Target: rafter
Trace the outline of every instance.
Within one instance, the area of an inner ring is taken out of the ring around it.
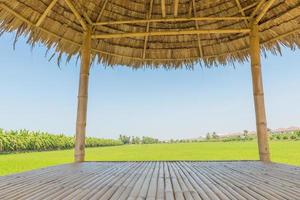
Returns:
[[[181,18],[170,18],[152,19],[133,20],[111,21],[109,21],[97,22],[93,24],[94,26],[109,25],[126,24],[130,24],[149,23],[169,22],[173,22],[192,21],[238,21],[247,19],[247,20],[251,18],[249,17],[189,17],[185,17]]]
[[[193,5],[192,0],[189,0],[189,4],[188,17],[191,18],[192,16],[192,15],[193,8],[192,3]]]
[[[82,10],[83,16],[90,26],[91,25],[93,24],[93,23],[89,16],[88,15],[84,10]]]
[[[276,0],[269,0],[269,1],[265,3],[267,4],[263,7],[262,12],[260,12],[258,16],[255,18],[254,23],[258,24],[263,17],[264,17],[267,12],[271,7],[272,5]]]
[[[52,0],[52,1],[46,9],[42,15],[41,15],[36,24],[36,25],[38,28],[45,19],[48,14],[55,5],[56,4],[58,0]]]
[[[166,16],[166,4],[165,0],[161,0],[161,5],[162,17],[165,18]]]
[[[85,8],[83,4],[85,4],[81,1],[83,0],[76,0],[77,3],[75,3],[75,9],[77,6],[77,10],[81,12],[83,16],[83,17],[88,24],[92,26],[93,22],[89,16],[86,9]]]
[[[240,0],[235,0],[236,3],[239,10],[239,11],[244,18],[246,16],[242,6],[240,2]],[[249,27],[249,24],[247,19],[244,19],[244,21],[247,27]]]
[[[197,39],[199,51],[200,57],[203,58],[203,50],[201,42],[201,39],[199,34],[197,34]],[[197,13],[196,11],[195,0],[192,0],[192,4],[194,17],[196,17]],[[196,30],[199,30],[199,26],[198,21],[195,21],[195,26]]]
[[[5,4],[1,2],[0,1],[0,6],[3,10],[4,9],[13,15],[17,18],[28,24],[32,26],[36,25],[25,17],[23,16],[18,12],[17,12],[11,8],[9,7]]]
[[[108,0],[105,0],[105,1],[102,7],[101,8],[101,9],[96,19],[96,22],[100,21],[101,18],[105,9],[108,2]],[[95,32],[96,28],[95,23],[93,25],[92,32]]]
[[[178,16],[178,12],[179,0],[174,0],[174,17],[177,17]]]
[[[145,38],[142,57],[144,60],[146,56],[146,51],[148,42],[149,36],[146,36]],[[153,1],[155,0],[150,0],[150,7],[147,15],[147,19],[151,19],[152,15],[153,5]],[[147,22],[146,32],[149,32],[150,28],[150,22]]]
[[[80,14],[71,1],[72,0],[65,0],[66,3],[73,13],[81,25],[85,32],[87,29],[87,25],[85,21],[81,16]]]
[[[105,9],[108,2],[108,0],[105,0],[105,1],[97,17],[96,22],[98,22],[101,18]]]
[[[251,14],[250,17],[253,18],[254,18],[254,17],[264,4],[266,0],[261,0],[257,5],[254,10]]]
[[[132,37],[159,36],[164,36],[169,35],[167,36],[182,35],[186,35],[205,34],[224,34],[243,33],[249,33],[250,31],[250,29],[208,29],[204,30],[190,30],[170,31],[162,31],[156,32],[158,31],[148,32],[141,32],[121,33],[116,33],[100,34],[92,35],[92,39],[104,39],[121,38]]]
[[[242,8],[242,11],[244,11],[254,7],[259,3],[256,2],[254,3]]]

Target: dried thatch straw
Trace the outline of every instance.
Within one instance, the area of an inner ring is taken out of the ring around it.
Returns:
[[[163,66],[167,68],[190,67],[196,62],[200,62],[208,66],[247,61],[249,54],[249,22],[259,18],[261,45],[262,52],[280,53],[280,45],[294,49],[300,47],[300,0],[189,0],[49,0],[0,0],[0,33],[16,31],[16,37],[26,35],[31,46],[40,41],[48,48],[54,48],[60,60],[62,53],[67,53],[69,59],[75,55],[79,55],[84,31],[88,26],[92,26],[93,33],[92,50],[94,61],[111,66],[120,64],[136,68],[143,67],[156,67]]]

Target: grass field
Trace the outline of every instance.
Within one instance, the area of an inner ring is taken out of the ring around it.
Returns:
[[[168,144],[136,145],[128,145],[111,147],[93,148],[86,149],[86,156],[88,161],[107,161],[148,160],[258,160],[257,144],[254,140],[249,142],[214,142],[192,143]],[[0,175],[4,175],[55,165],[72,162],[73,160],[73,150],[64,150],[62,151],[38,152],[26,153],[6,154],[0,155]],[[300,141],[273,141],[269,144],[271,145],[272,160],[275,162],[285,163],[300,166]]]

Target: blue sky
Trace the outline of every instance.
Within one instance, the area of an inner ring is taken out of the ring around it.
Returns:
[[[255,122],[250,69],[249,63],[233,66],[205,69],[195,65],[195,70],[149,70],[132,70],[126,67],[106,68],[100,65],[94,65],[91,71],[90,82],[87,135],[108,138],[116,138],[120,134],[139,136],[147,135],[162,139],[175,138],[194,138],[215,131],[219,133],[235,132],[245,130],[255,130]],[[6,129],[21,129],[38,130],[73,135],[75,130],[79,68],[75,59],[59,68],[54,60],[49,62],[45,54],[45,49],[41,46],[37,46],[32,50],[26,43],[24,37],[20,39],[13,50],[14,34],[4,34],[0,39],[0,76],[0,89],[1,93],[0,108],[0,127]],[[263,59],[263,72],[268,123],[268,127],[275,128],[293,126],[300,126],[300,77],[300,50],[294,52],[284,49],[282,58],[269,55],[267,59]]]

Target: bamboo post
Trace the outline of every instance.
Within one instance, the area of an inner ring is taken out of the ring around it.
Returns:
[[[267,126],[264,99],[263,85],[261,67],[260,54],[260,50],[259,31],[257,23],[251,23],[250,40],[250,54],[251,60],[252,78],[253,90],[255,107],[256,119],[257,132],[258,144],[260,160],[264,162],[270,162],[270,157],[268,139]]]
[[[77,115],[76,126],[75,149],[74,156],[75,162],[82,162],[84,161],[85,153],[85,141],[86,123],[87,113],[88,91],[89,73],[91,58],[91,27],[88,27],[83,37],[83,42],[81,52],[81,63],[80,76],[78,96],[78,102]]]

